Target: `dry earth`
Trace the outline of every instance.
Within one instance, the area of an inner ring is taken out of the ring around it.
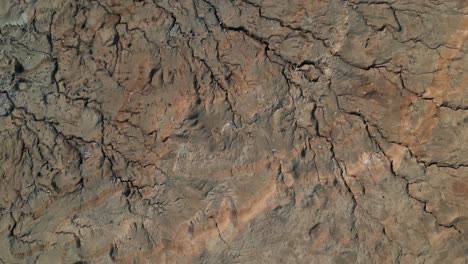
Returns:
[[[0,0],[0,263],[396,263],[468,263],[468,68],[467,61],[468,2],[464,0],[143,0]]]

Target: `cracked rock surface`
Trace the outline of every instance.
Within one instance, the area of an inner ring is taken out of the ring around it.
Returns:
[[[435,263],[468,263],[468,43],[468,3],[464,0],[289,0],[0,0],[0,263]]]

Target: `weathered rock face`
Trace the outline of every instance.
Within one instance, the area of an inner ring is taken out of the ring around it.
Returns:
[[[467,62],[468,6],[465,0],[349,0],[311,1],[247,0],[105,0],[101,1],[69,0],[0,0],[0,210],[0,263],[466,263],[468,256],[468,67]]]

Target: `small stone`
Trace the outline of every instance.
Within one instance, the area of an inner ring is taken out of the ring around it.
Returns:
[[[13,107],[12,103],[11,103],[6,94],[2,93],[1,95],[0,93],[0,116],[8,116],[11,111]]]

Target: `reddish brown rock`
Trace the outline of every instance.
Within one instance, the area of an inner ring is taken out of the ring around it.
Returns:
[[[466,59],[467,7],[463,1],[259,1],[255,0],[145,1],[0,1],[0,194],[0,263],[465,263],[468,257],[467,154],[468,130]]]

